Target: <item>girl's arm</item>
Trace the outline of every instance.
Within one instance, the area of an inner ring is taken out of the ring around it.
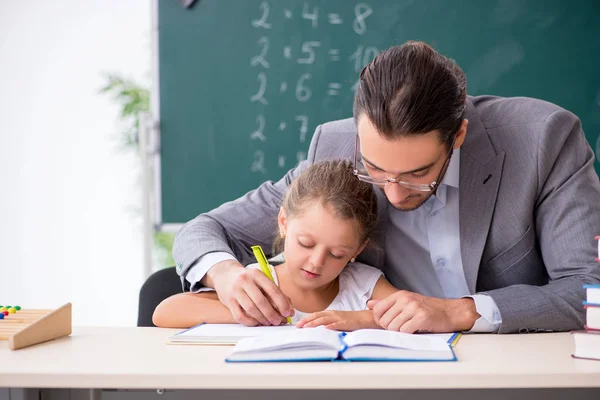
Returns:
[[[296,326],[300,328],[305,327],[314,327],[323,325],[330,329],[349,331],[360,329],[383,329],[375,322],[372,310],[364,310],[362,311],[323,311],[310,314],[299,321]],[[381,300],[398,291],[383,275],[378,280],[373,290],[370,300]]]
[[[236,323],[229,309],[219,301],[216,292],[191,293],[187,292],[174,295],[162,301],[156,308],[153,314],[153,322],[157,327],[180,328],[188,328],[201,323]]]
[[[378,280],[372,292],[370,300],[381,300],[398,291],[398,289],[393,286],[383,275]]]

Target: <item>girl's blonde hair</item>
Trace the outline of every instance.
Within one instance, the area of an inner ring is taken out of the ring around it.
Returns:
[[[302,214],[311,203],[316,202],[331,209],[335,217],[345,220],[354,220],[362,242],[369,238],[376,226],[378,216],[377,199],[372,185],[361,181],[353,174],[353,167],[349,161],[337,160],[320,162],[312,165],[292,182],[282,202],[282,207],[285,211],[287,218],[293,218]],[[275,253],[281,252],[283,248],[283,240],[277,234],[274,246]]]

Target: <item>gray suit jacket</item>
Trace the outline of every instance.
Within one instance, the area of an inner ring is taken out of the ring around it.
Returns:
[[[502,317],[501,333],[537,330],[568,330],[582,328],[585,318],[582,302],[584,295],[583,284],[600,283],[600,265],[595,262],[595,235],[600,234],[600,183],[593,166],[594,155],[582,132],[580,121],[571,113],[550,103],[528,98],[483,97],[469,97],[466,113],[469,122],[466,140],[461,148],[460,169],[460,223],[461,253],[466,280],[471,293],[486,293],[494,299]],[[221,251],[232,253],[243,265],[254,260],[249,246],[258,244],[270,250],[276,231],[276,216],[284,193],[291,180],[311,163],[327,159],[341,158],[350,159],[353,155],[356,129],[352,119],[324,123],[318,127],[311,142],[307,160],[289,172],[279,182],[267,182],[244,196],[196,218],[185,225],[176,237],[173,253],[179,273],[183,278],[195,261],[207,253]],[[364,251],[359,260],[384,270],[393,285],[395,273],[386,270],[384,252],[394,249]],[[377,189],[381,215],[375,240],[382,244],[388,222],[385,196]]]

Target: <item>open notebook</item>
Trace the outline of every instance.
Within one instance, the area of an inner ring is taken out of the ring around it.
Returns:
[[[414,334],[407,334],[382,330],[365,329],[347,333],[320,328],[306,328],[288,332],[251,337],[240,340],[226,359],[229,362],[278,362],[301,361],[331,361],[335,360],[356,361],[457,361],[452,348],[452,344],[460,334],[442,335]]]

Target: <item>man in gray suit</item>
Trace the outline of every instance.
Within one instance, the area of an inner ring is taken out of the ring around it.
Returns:
[[[251,244],[271,248],[276,230],[276,215],[289,182],[310,164],[321,160],[342,158],[354,160],[356,177],[376,185],[380,212],[379,228],[372,240],[380,244],[362,253],[358,260],[382,269],[399,292],[371,306],[376,320],[383,328],[405,332],[427,331],[522,332],[578,329],[584,325],[583,284],[600,283],[600,268],[594,259],[594,236],[600,233],[600,183],[593,167],[594,156],[575,115],[553,104],[529,98],[468,97],[464,73],[455,63],[421,42],[409,42],[381,53],[362,71],[355,98],[354,118],[319,125],[312,139],[307,159],[277,182],[266,182],[257,189],[187,223],[177,235],[173,253],[182,282],[194,292],[213,287],[237,320],[247,325],[276,324],[294,311],[289,301],[259,270],[245,270],[242,265],[252,262]]]

